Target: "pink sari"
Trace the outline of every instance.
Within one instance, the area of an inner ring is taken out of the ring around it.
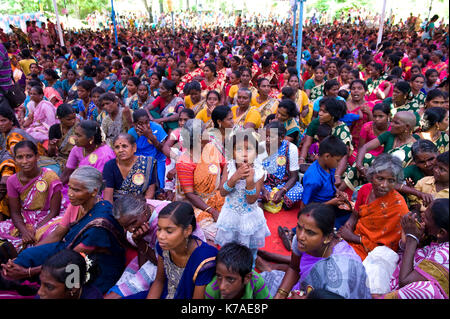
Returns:
[[[33,123],[24,130],[39,142],[44,142],[42,141],[48,140],[49,128],[54,124],[58,123],[56,116],[56,109],[54,105],[48,101],[42,100],[35,108],[34,113]]]

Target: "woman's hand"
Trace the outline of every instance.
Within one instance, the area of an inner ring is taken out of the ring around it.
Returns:
[[[19,265],[14,263],[10,258],[6,264],[1,264],[3,271],[2,269],[2,274],[3,276],[13,280],[17,280],[24,279],[29,277],[28,271],[29,270]]]
[[[430,204],[434,199],[433,195],[431,194],[421,192],[417,195],[419,195],[419,197],[422,201],[424,206],[429,206]]]
[[[26,246],[30,244],[34,244],[35,242],[35,229],[33,228],[31,229],[25,226],[25,228],[20,231],[23,245]]]
[[[403,216],[401,220],[402,231],[403,230],[405,234],[409,234],[413,235],[418,238],[421,238],[424,232],[424,224],[423,222],[418,224],[417,220],[414,215],[413,213],[409,212],[409,213]]]
[[[134,230],[132,236],[133,241],[136,243],[137,243],[142,240],[145,235],[149,232],[150,227],[147,221],[140,226],[135,229]]]
[[[362,177],[366,177],[367,169],[361,165],[356,165],[356,168],[357,170],[361,176]]]
[[[347,241],[351,241],[352,237],[354,234],[349,227],[345,225],[339,229],[337,233],[338,235],[338,236]]]
[[[283,198],[285,194],[285,191],[284,190],[280,190],[276,192],[271,200],[272,200],[273,203],[278,204]]]
[[[208,211],[211,215],[213,218],[215,222],[217,222],[220,212],[213,208],[209,209]]]
[[[305,118],[309,113],[309,105],[304,105],[300,115],[301,118]]]

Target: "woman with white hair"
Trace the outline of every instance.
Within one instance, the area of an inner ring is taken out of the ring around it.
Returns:
[[[389,154],[381,154],[376,157],[367,171],[367,177],[370,183],[364,185],[359,189],[353,213],[344,226],[339,229],[338,234],[352,246],[355,251],[363,260],[367,257],[368,253],[378,246],[383,245],[397,251],[399,242],[401,235],[401,218],[408,213],[409,209],[402,195],[395,190],[395,186],[403,181],[403,172],[402,161],[398,158]]]
[[[157,237],[157,225],[159,212],[171,202],[146,199],[142,195],[121,195],[114,203],[113,215],[127,232],[127,237],[129,242],[136,247],[138,254],[127,266],[120,279],[109,291],[105,299],[115,299],[127,297],[134,294],[149,290],[150,286],[155,279],[157,267],[157,255],[155,252]],[[206,240],[201,229],[198,226],[192,234],[204,241]]]
[[[6,278],[16,280],[37,280],[41,270],[41,265],[51,256],[64,249],[70,249],[89,256],[95,263],[99,269],[99,273],[92,283],[104,294],[114,285],[121,275],[125,265],[125,248],[127,244],[122,228],[112,215],[112,203],[100,199],[100,195],[103,188],[103,179],[101,171],[89,166],[82,166],[75,170],[70,177],[68,194],[70,203],[60,223],[52,233],[41,242],[34,247],[27,248],[20,253],[16,259],[8,261],[3,267],[2,275]]]
[[[358,151],[357,158],[354,164],[348,169],[344,181],[346,185],[342,184],[341,191],[347,187],[354,191],[357,187],[366,183],[367,179],[367,170],[375,158],[369,152],[381,146],[385,147],[382,152],[390,154],[400,159],[403,167],[407,167],[413,161],[411,149],[413,144],[417,140],[421,138],[412,132],[416,125],[416,117],[412,111],[401,111],[396,113],[391,122],[391,130],[380,134],[377,138],[370,141],[361,147]]]

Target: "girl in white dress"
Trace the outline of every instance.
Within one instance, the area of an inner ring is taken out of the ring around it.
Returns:
[[[231,138],[227,146],[232,147],[233,158],[228,162],[227,167],[222,176],[220,191],[221,195],[225,197],[225,201],[216,224],[218,229],[215,239],[215,243],[222,246],[230,242],[236,242],[246,246],[252,250],[255,262],[258,248],[265,247],[265,239],[270,233],[263,211],[258,205],[257,201],[265,179],[265,172],[262,167],[260,162],[255,160],[257,156],[257,149],[258,141],[256,133],[253,129],[247,129],[237,132]]]

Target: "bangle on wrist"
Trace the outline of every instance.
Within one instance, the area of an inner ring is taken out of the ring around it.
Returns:
[[[223,185],[223,187],[226,191],[230,193],[231,192],[234,190],[234,187],[232,188],[228,186],[228,179]]]
[[[255,195],[256,195],[256,186],[255,188],[250,190],[246,189],[245,190],[245,194],[250,196]]]
[[[203,211],[207,212],[213,207],[209,206]]]
[[[29,278],[33,277],[31,275],[31,267],[29,267],[28,270],[28,274]]]
[[[280,288],[277,290],[277,293],[284,296],[288,296],[289,293],[284,289]]]
[[[420,242],[418,238],[414,235],[410,233],[407,233],[406,236],[409,237],[410,237],[416,240],[417,244],[421,243]]]
[[[281,190],[284,190],[286,194],[288,191],[289,190],[285,187],[282,187]]]
[[[360,234],[359,239],[359,243],[362,244],[362,237]]]

